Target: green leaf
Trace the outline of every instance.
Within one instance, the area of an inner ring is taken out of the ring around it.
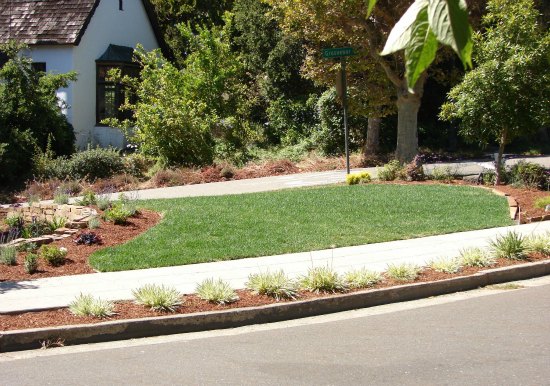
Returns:
[[[461,59],[465,67],[472,67],[471,57],[473,44],[472,41],[472,30],[468,21],[468,17],[467,6],[465,0],[429,0],[428,11],[428,16],[429,24],[439,42],[451,46]]]
[[[429,26],[427,9],[423,9],[418,15],[416,20],[413,25],[410,42],[405,49],[406,65],[406,74],[408,86],[411,92],[420,76],[429,66],[435,58],[438,46],[437,38]]]
[[[413,27],[419,13],[428,7],[428,0],[416,0],[407,10],[396,24],[390,33],[383,50],[381,53],[382,56],[390,54],[406,48],[411,39]]]
[[[367,11],[367,13],[366,17],[368,18],[371,14],[373,9],[376,4],[377,0],[368,0]]]

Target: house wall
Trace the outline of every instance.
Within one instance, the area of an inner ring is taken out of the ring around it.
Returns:
[[[73,56],[74,46],[35,46],[24,54],[32,58],[33,62],[46,62],[46,71],[57,73],[65,73],[74,69],[74,63]],[[64,108],[63,111],[67,116],[69,121],[72,122],[73,118],[72,116],[73,92],[74,85],[72,81],[68,88],[59,89],[57,92],[58,97],[65,102],[68,108]]]
[[[101,56],[110,44],[133,47],[139,43],[148,51],[159,47],[142,2],[135,0],[124,0],[123,12],[119,10],[119,0],[101,0],[78,46],[74,47],[74,53],[73,58],[74,68],[78,73],[78,80],[74,85],[72,91],[72,120],[77,140],[77,146],[83,148],[88,144],[104,146],[111,146],[121,147],[125,146],[125,139],[119,129],[96,126],[96,65],[95,60]]]

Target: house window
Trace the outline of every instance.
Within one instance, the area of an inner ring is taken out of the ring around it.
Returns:
[[[122,84],[109,80],[108,72],[112,69],[118,68],[121,69],[122,75],[127,75],[136,78],[139,74],[139,67],[128,63],[113,63],[107,64],[101,63],[97,63],[97,85],[96,117],[97,125],[101,125],[102,120],[108,118],[116,118],[120,120],[132,119],[132,111],[121,111],[120,106],[124,104],[128,97],[130,103],[135,102],[134,95],[128,95],[127,91]]]
[[[31,65],[33,69],[37,72],[46,72],[46,62],[33,62]]]
[[[131,103],[135,102],[135,96],[127,94],[128,92],[122,84],[110,80],[108,74],[110,70],[116,68],[120,69],[123,76],[127,75],[131,77],[135,77],[139,76],[139,67],[133,60],[133,48],[110,44],[106,50],[96,61],[96,125],[102,125],[101,121],[106,118],[131,119],[132,115],[131,111],[120,111],[120,106],[128,100]]]

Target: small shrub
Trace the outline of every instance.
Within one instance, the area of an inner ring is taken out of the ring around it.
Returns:
[[[468,267],[488,267],[492,266],[496,264],[496,260],[486,251],[480,248],[466,248],[461,251],[459,257],[460,265]]]
[[[58,190],[67,194],[71,196],[72,196],[79,194],[82,190],[82,188],[81,183],[75,180],[69,180],[63,182],[58,186]]]
[[[263,273],[249,275],[246,287],[251,290],[256,294],[270,296],[276,298],[277,300],[282,299],[295,299],[298,295],[298,287],[296,282],[285,275],[283,271],[280,270],[274,273],[267,272]]]
[[[423,167],[422,157],[418,154],[410,163],[405,166],[404,172],[408,181],[424,181],[426,178]]]
[[[322,267],[318,267],[310,268],[307,274],[301,278],[300,283],[302,288],[311,292],[328,292],[333,293],[340,292],[344,292],[349,289],[347,284],[343,278],[334,270],[328,266],[324,266]]]
[[[37,250],[38,249],[38,245],[36,243],[32,242],[27,242],[23,244],[22,244],[17,247],[17,250],[21,252],[33,252]]]
[[[109,195],[108,195],[104,194],[106,195],[101,195],[97,197],[97,208],[103,211],[107,210],[110,206],[111,205],[111,201]]]
[[[29,194],[27,197],[27,201],[28,205],[31,205],[35,203],[39,203],[41,201],[41,197],[39,195],[33,194]]]
[[[539,253],[546,256],[550,256],[550,232],[543,235],[534,235],[530,236],[525,239],[525,247],[528,253]]]
[[[537,164],[521,160],[510,168],[508,172],[509,180],[511,184],[533,188],[547,189],[550,182],[548,179],[545,168]]]
[[[393,160],[384,165],[383,169],[377,168],[378,176],[379,181],[393,181],[397,179],[405,179],[405,169],[401,163],[397,160]]]
[[[77,204],[83,206],[87,206],[96,205],[97,203],[97,198],[94,192],[90,190],[86,190],[88,191],[85,191],[81,199],[77,200]]]
[[[54,197],[53,201],[54,203],[59,205],[68,204],[70,196],[66,193],[57,189],[55,193],[54,192]]]
[[[23,218],[20,213],[10,212],[4,221],[7,226],[11,228],[17,228],[22,227],[24,222]]]
[[[148,158],[144,155],[139,153],[135,153],[126,156],[122,159],[124,166],[125,172],[135,177],[140,178],[146,175],[149,169],[154,165],[154,161]]]
[[[413,264],[403,263],[398,265],[392,264],[388,264],[387,268],[385,273],[387,277],[399,281],[411,281],[415,280],[418,276],[421,270],[421,268]]]
[[[81,179],[85,178],[91,181],[95,181],[97,179],[110,177],[116,174],[124,172],[124,162],[116,149],[108,148],[109,149],[100,148],[90,149],[75,153],[71,158],[70,163],[71,175],[76,178]]]
[[[147,284],[137,289],[132,291],[136,303],[146,306],[155,311],[170,312],[174,312],[182,305],[182,296],[174,287],[166,287],[163,285]]]
[[[446,166],[444,167],[435,167],[432,171],[430,176],[433,180],[445,182],[450,183],[454,178],[454,174],[450,166]]]
[[[205,279],[204,281],[197,285],[196,290],[197,296],[202,299],[214,303],[221,304],[225,304],[235,302],[240,298],[229,284],[221,279],[219,279],[216,281],[212,278],[209,279]]]
[[[59,266],[64,264],[67,253],[67,249],[62,247],[60,248],[56,246],[50,245],[43,245],[39,251],[40,255],[49,265],[54,266]]]
[[[16,263],[17,250],[15,246],[4,246],[0,247],[0,264],[11,266],[15,265]]]
[[[359,172],[357,173],[352,173],[347,175],[346,178],[346,183],[349,185],[354,185],[363,183],[367,183],[371,181],[371,177],[369,173],[367,172]]]
[[[120,193],[119,196],[119,201],[130,214],[130,216],[134,216],[138,213],[137,206],[138,199],[137,195],[133,196],[130,196],[126,194]]]
[[[31,223],[25,225],[22,231],[22,238],[30,238],[39,237],[43,235],[48,234],[51,232],[50,224],[46,221],[34,219]]]
[[[490,245],[491,251],[495,258],[504,258],[508,259],[521,260],[527,258],[527,252],[526,247],[523,236],[517,233],[512,231],[503,236],[497,236],[495,240],[491,241]]]
[[[88,221],[88,228],[91,229],[96,229],[100,227],[101,223],[100,224],[100,219],[96,216],[92,216]]]
[[[83,244],[89,246],[95,244],[101,244],[102,240],[100,236],[93,232],[83,232],[75,238],[74,241],[77,245],[81,245]]]
[[[550,196],[546,196],[536,200],[535,202],[535,206],[539,208],[546,208],[549,204],[550,206]]]
[[[345,276],[345,280],[348,286],[353,289],[365,288],[370,287],[378,283],[382,280],[382,275],[377,272],[371,271],[365,268],[355,270],[348,272]]]
[[[461,264],[459,260],[455,258],[441,258],[434,260],[429,263],[429,267],[435,271],[445,273],[451,274],[459,272],[461,268]]]
[[[221,177],[226,179],[230,179],[234,177],[235,173],[234,169],[228,166],[221,168],[220,175]]]
[[[52,219],[52,221],[47,222],[51,232],[53,232],[58,229],[61,228],[65,227],[66,223],[67,223],[67,219],[63,217],[54,216]]]
[[[36,272],[38,268],[38,255],[34,253],[29,253],[25,256],[24,263],[24,267],[25,271],[29,274],[32,274]]]
[[[125,207],[123,203],[119,202],[113,204],[111,208],[110,208],[105,211],[103,216],[106,221],[110,221],[118,225],[122,225],[128,223],[128,218],[132,216],[132,212]]]
[[[80,294],[80,295],[76,297],[74,301],[69,304],[69,308],[70,312],[77,316],[91,316],[99,318],[105,318],[111,316],[115,313],[114,310],[114,303],[99,298],[95,298],[91,295]]]

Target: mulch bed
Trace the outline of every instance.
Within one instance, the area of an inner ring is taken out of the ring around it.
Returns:
[[[183,296],[183,305],[174,313],[159,312],[148,309],[131,301],[120,301],[115,303],[115,310],[116,314],[108,318],[102,319],[91,317],[81,317],[71,314],[67,308],[4,315],[0,315],[0,331],[4,331],[48,327],[68,325],[93,324],[108,321],[123,320],[162,316],[224,310],[237,308],[252,307],[294,301],[292,300],[279,300],[263,295],[256,295],[247,290],[238,290],[239,301],[229,304],[221,305],[209,303],[192,294]],[[456,274],[448,274],[435,271],[429,268],[424,269],[415,281],[400,281],[385,279],[370,289],[377,289],[412,283],[430,282],[452,278],[471,275],[483,270],[520,264],[548,259],[548,257],[539,254],[530,256],[527,260],[520,261],[516,260],[499,259],[496,265],[490,268],[466,267]],[[307,300],[330,297],[339,295],[331,293],[316,293],[301,291],[297,300]],[[349,292],[365,291],[365,289],[357,289]]]
[[[57,267],[53,267],[45,263],[44,259],[39,259],[38,271],[31,275],[25,272],[24,265],[25,252],[19,252],[17,258],[17,264],[13,266],[0,265],[0,281],[15,281],[28,280],[49,277],[92,273],[96,272],[88,265],[88,257],[97,250],[127,242],[155,225],[159,222],[161,217],[158,213],[147,210],[142,210],[134,217],[129,218],[128,223],[124,225],[116,225],[110,222],[102,221],[100,227],[92,230],[88,229],[80,231],[75,235],[65,239],[53,242],[52,245],[67,248],[67,256],[66,263]],[[102,244],[84,245],[77,245],[73,240],[84,231],[89,232],[93,232],[100,236],[102,240]]]

